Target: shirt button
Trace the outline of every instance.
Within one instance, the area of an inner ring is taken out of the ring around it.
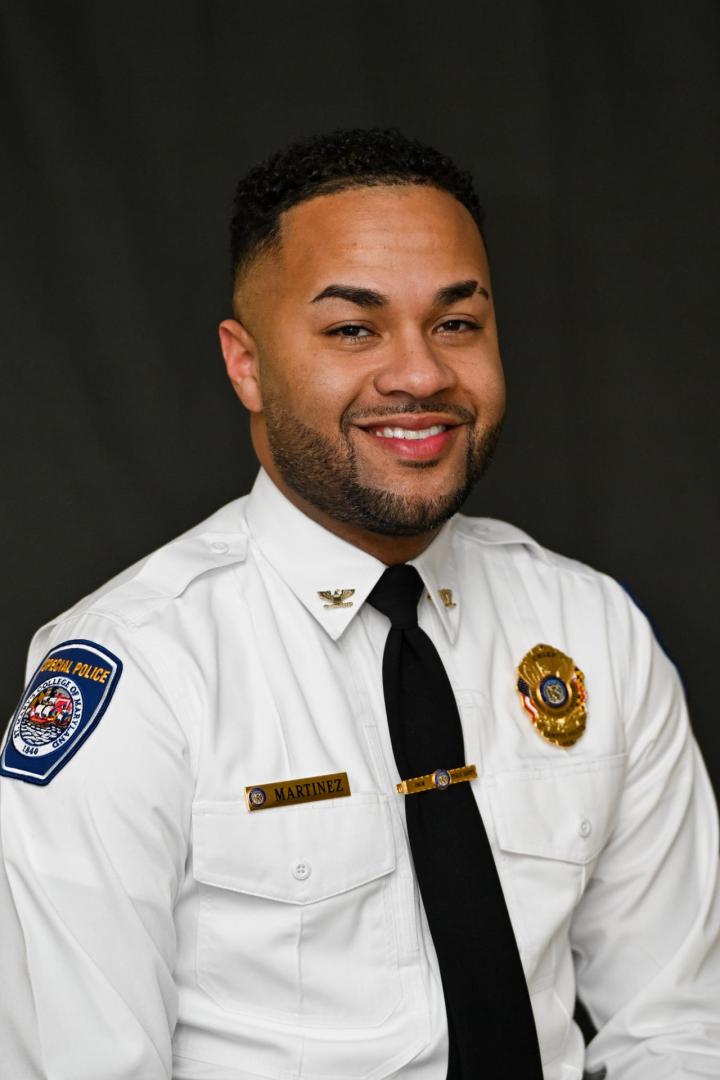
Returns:
[[[589,837],[592,831],[592,826],[591,822],[587,819],[582,819],[579,826],[579,835],[585,839]]]
[[[303,881],[310,877],[311,871],[311,865],[306,861],[299,861],[292,868],[292,875],[299,881]]]
[[[213,541],[210,545],[210,550],[215,553],[220,554],[224,554],[228,552],[229,548],[228,543],[221,541]]]

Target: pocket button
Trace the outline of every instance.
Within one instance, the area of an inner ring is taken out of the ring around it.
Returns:
[[[311,873],[311,865],[306,861],[299,861],[292,866],[292,873],[296,880],[301,881],[307,880]]]
[[[580,836],[584,839],[586,839],[591,835],[592,829],[592,824],[588,819],[584,818],[580,823],[578,831]]]

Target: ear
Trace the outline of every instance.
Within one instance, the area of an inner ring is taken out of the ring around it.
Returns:
[[[226,319],[219,326],[220,342],[228,376],[238,397],[249,411],[255,413],[262,412],[262,399],[259,382],[257,352],[257,346],[252,336],[241,323],[233,319]]]

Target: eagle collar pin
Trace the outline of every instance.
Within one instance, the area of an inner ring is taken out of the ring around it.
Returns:
[[[325,610],[334,610],[353,607],[353,603],[349,599],[355,594],[355,589],[334,589],[332,590],[322,590],[317,593],[320,599],[327,601],[323,606]]]
[[[563,748],[570,748],[581,738],[586,728],[587,712],[586,704],[587,696],[584,675],[570,657],[554,647],[539,643],[524,656],[518,667],[516,687],[523,707],[529,715],[536,730],[546,741]]]

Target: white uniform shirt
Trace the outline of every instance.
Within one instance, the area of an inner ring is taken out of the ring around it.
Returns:
[[[7,876],[0,893],[7,944],[1,961],[7,1011],[18,1013],[8,1035],[8,1080],[45,1076],[54,1080],[376,1080],[446,1080],[447,1030],[437,962],[414,878],[384,707],[380,664],[389,622],[364,602],[385,567],[379,561],[330,534],[293,507],[262,472],[252,493],[161,549],[40,631],[31,648],[29,673],[59,641],[90,640],[120,657],[124,666],[112,700],[94,732],[46,787],[2,778],[2,839]],[[472,786],[493,849],[529,986],[547,1080],[574,1080],[605,1065],[609,1080],[720,1077],[720,907],[716,813],[710,785],[691,734],[676,673],[622,589],[603,575],[546,551],[509,524],[457,515],[415,563],[428,592],[420,601],[420,624],[437,646],[458,700],[468,763],[478,767]],[[517,663],[538,642],[564,650],[584,673],[588,695],[588,730],[571,749],[559,749],[537,734],[516,693]],[[348,772],[351,797],[248,812],[245,786],[340,772]],[[572,1017],[577,990],[600,1031],[587,1053]],[[325,606],[320,590],[354,589],[348,607]],[[438,590],[451,588],[454,607],[445,607]]]

